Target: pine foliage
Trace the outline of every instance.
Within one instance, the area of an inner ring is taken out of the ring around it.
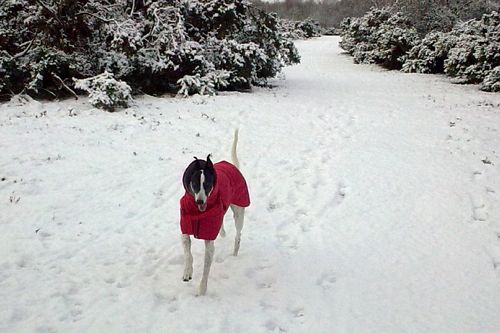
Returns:
[[[480,86],[480,89],[484,91],[496,92],[500,92],[500,66],[496,66],[498,67],[493,68],[485,77],[483,81]]]
[[[353,56],[355,63],[376,63],[390,69],[400,69],[405,72],[430,73],[444,73],[454,78],[453,83],[480,83],[483,91],[499,91],[500,61],[500,14],[495,11],[485,14],[479,19],[473,19],[457,25],[450,32],[432,31],[420,39],[416,29],[412,27],[412,22],[399,12],[394,13],[390,7],[381,9],[373,9],[361,18],[348,18],[342,21],[340,46]]]
[[[447,33],[436,31],[428,34],[421,40],[419,44],[415,46],[409,51],[404,64],[403,63],[402,71],[406,72],[427,73],[444,73],[444,63],[447,58],[450,51],[457,43],[457,35],[451,32]]]
[[[341,25],[342,32],[341,33],[342,39],[340,43],[341,47],[354,57],[355,63],[375,63],[390,69],[400,69],[405,58],[401,58],[418,42],[418,36],[416,30],[412,28],[408,19],[402,14],[398,12],[393,13],[387,8],[381,9],[373,9],[365,15],[359,18],[348,18],[343,21]]]
[[[112,73],[105,72],[101,74],[90,78],[75,80],[75,88],[83,90],[89,93],[89,99],[91,104],[96,107],[112,112],[121,107],[128,107],[131,100],[132,102],[131,88],[127,83],[115,79]]]
[[[278,19],[282,30],[287,37],[293,39],[306,39],[314,37],[319,37],[322,33],[322,29],[318,22],[312,19],[307,19],[303,21],[297,21],[285,19]]]
[[[456,78],[458,82],[469,83],[480,83],[489,75],[492,70],[500,65],[500,16],[498,12],[493,12],[484,16],[479,20],[471,20],[457,27],[455,32],[458,36],[455,46],[451,49],[445,62],[445,74]],[[490,81],[494,79],[494,75],[489,77]]]
[[[267,79],[275,76],[286,65],[299,62],[299,57],[291,39],[286,36],[280,28],[277,18],[253,7],[245,0],[110,0],[106,1],[60,0],[2,0],[0,7],[0,93],[9,95],[24,92],[34,97],[54,97],[66,93],[61,81],[69,88],[74,89],[73,78],[80,79],[94,77],[105,72],[112,73],[116,79],[126,82],[134,91],[156,94],[167,92],[194,93],[214,93],[221,89],[244,89],[254,85],[265,84]]]

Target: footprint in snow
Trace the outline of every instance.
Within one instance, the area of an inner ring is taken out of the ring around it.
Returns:
[[[178,311],[178,306],[177,297],[175,296],[170,296],[157,292],[153,293],[154,304],[157,306],[167,305],[169,313],[173,313],[177,311]]]
[[[472,179],[473,181],[477,181],[482,178],[482,174],[483,175],[481,171],[476,171],[478,170],[474,171],[473,170]]]
[[[337,186],[337,190],[335,195],[335,199],[334,201],[337,205],[341,204],[344,200],[346,196],[347,192],[347,187],[343,182],[339,182]]]
[[[278,324],[273,320],[268,320],[265,325],[265,328],[270,332],[276,333],[287,332],[287,330],[280,325]]]
[[[471,207],[472,211],[472,217],[474,221],[486,221],[488,217],[488,214],[485,201],[483,196],[478,192],[474,192],[470,194]],[[483,176],[483,172],[475,169],[472,173],[472,179],[473,183],[482,187],[481,183]],[[484,188],[485,192],[488,193],[487,188]]]
[[[471,197],[471,202],[473,214],[472,215],[474,221],[486,221],[488,217],[487,208],[486,210],[486,205],[483,200],[482,197],[476,194],[472,194]]]
[[[298,240],[296,236],[290,236],[285,232],[286,233],[280,232],[278,232],[276,236],[278,240],[281,244],[287,248],[292,251],[296,251],[298,248]],[[282,229],[282,227],[279,228]]]
[[[256,284],[259,289],[268,289],[272,288],[275,281],[273,279],[269,278],[268,279],[262,280],[257,282]]]
[[[298,320],[299,323],[302,323],[305,316],[305,314],[304,307],[299,305],[289,305],[287,308],[287,310],[292,318],[296,320]]]
[[[337,280],[335,274],[331,273],[324,273],[317,279],[316,284],[321,287],[324,291],[329,289],[332,288],[336,281]]]
[[[337,184],[337,188],[332,198],[331,192],[328,196],[323,196],[326,198],[323,201],[321,209],[318,210],[316,215],[319,217],[323,217],[326,212],[336,208],[342,204],[346,197],[348,193],[348,187],[341,181]]]
[[[281,208],[282,204],[280,203],[274,202],[270,202],[268,205],[267,209],[270,213],[271,212],[279,208]]]

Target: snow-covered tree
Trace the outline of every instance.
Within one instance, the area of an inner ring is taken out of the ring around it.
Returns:
[[[384,21],[388,20],[391,14],[387,9],[383,9],[379,10],[372,10],[365,15],[359,18],[353,17],[349,17],[343,20],[341,24],[341,37],[340,46],[351,55],[358,54],[355,57],[355,62],[374,62],[372,61],[365,61],[365,57],[369,57],[368,52],[374,49],[374,43],[373,36],[375,32]]]
[[[399,69],[404,61],[403,57],[419,40],[416,30],[412,28],[407,18],[399,12],[393,14],[388,7],[380,9],[373,9],[361,18],[347,18],[342,23],[341,29],[342,29],[340,46],[354,57],[355,63],[376,63],[390,69]]]
[[[404,57],[411,48],[419,42],[419,37],[416,30],[411,25],[409,20],[402,13],[398,12],[389,17],[389,19],[381,24],[374,34],[374,39],[376,42],[376,46],[374,52],[375,62],[386,68],[393,69],[400,69],[404,61]]]
[[[500,64],[500,15],[496,11],[483,15],[480,20],[473,19],[458,25],[450,32],[431,31],[421,40],[408,18],[398,12],[392,13],[391,7],[381,9],[373,9],[361,18],[347,18],[342,22],[341,31],[342,39],[340,43],[341,47],[354,57],[355,63],[377,63],[387,68],[398,69],[407,72],[432,73],[444,73],[455,78],[454,82],[461,83],[483,83],[481,89],[488,91],[496,91],[498,87],[498,68]]]
[[[479,20],[471,20],[459,26],[456,30],[458,37],[455,46],[450,50],[444,65],[446,74],[456,78],[458,82],[471,83],[480,83],[489,75],[492,70],[500,65],[500,16],[498,12],[493,12],[484,16]]]
[[[428,34],[421,40],[419,44],[413,47],[408,53],[402,68],[402,71],[406,72],[427,73],[444,73],[444,63],[448,56],[449,51],[456,45],[457,39],[457,35],[452,32],[447,33],[436,31]]]
[[[322,29],[318,22],[312,19],[307,19],[303,21],[296,21],[285,19],[279,19],[279,23],[281,27],[281,29],[287,37],[294,39],[304,39],[321,36],[322,32]]]
[[[296,28],[302,31],[304,34],[306,38],[317,37],[321,35],[321,29],[322,31],[320,24],[315,20],[309,18],[305,20],[297,22],[296,24]]]
[[[398,0],[393,6],[410,18],[412,26],[414,26],[421,35],[424,35],[429,32],[434,30],[441,31],[450,31],[458,17],[454,14],[446,1],[438,0]]]
[[[91,34],[90,28],[85,21],[84,15],[75,16],[74,14],[83,11],[86,1],[74,1],[46,2],[31,0],[11,0],[2,2],[0,6],[0,39],[1,67],[5,74],[0,92],[7,93],[15,93],[24,91],[36,96],[47,97],[53,96],[66,86],[62,81],[68,81],[72,75],[84,70],[89,64],[88,56],[89,52],[85,47]]]
[[[483,81],[480,86],[480,89],[484,91],[496,92],[500,92],[500,66],[496,66],[498,67],[493,68],[485,77]]]
[[[94,106],[112,112],[121,107],[128,107],[130,102],[132,101],[131,88],[127,83],[115,79],[112,73],[105,72],[101,74],[93,77],[82,79],[75,79],[75,88],[85,91],[89,94],[90,103]]]
[[[281,31],[276,17],[255,9],[245,0],[109,0],[104,2],[95,0],[86,1],[52,0],[3,0],[0,9],[0,92],[6,94],[25,92],[37,97],[54,97],[61,93],[66,93],[74,87],[73,78],[82,79],[96,76],[106,71],[114,74],[115,79],[125,81],[136,91],[151,93],[162,93],[166,91],[201,92],[213,93],[220,89],[238,89],[265,83],[267,79],[274,76],[285,66],[300,61],[292,40]],[[197,82],[203,83],[198,89],[192,85]]]

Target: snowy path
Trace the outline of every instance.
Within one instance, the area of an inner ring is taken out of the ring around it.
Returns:
[[[220,96],[179,99],[143,97],[132,110],[113,114],[97,111],[81,101],[0,105],[0,332],[454,332],[500,332],[500,94],[481,93],[476,86],[451,85],[446,77],[388,72],[373,66],[356,65],[338,49],[336,36],[298,42],[303,64],[286,70],[286,79],[275,80],[275,89],[257,89],[252,93],[225,93]],[[240,127],[239,157],[250,187],[252,203],[247,215],[240,254],[237,258],[230,256],[234,231],[229,215],[225,224],[228,237],[217,241],[207,297],[194,297],[201,273],[203,243],[194,241],[195,272],[192,283],[181,283],[182,258],[178,222],[178,200],[183,192],[179,177],[193,156],[203,157],[212,151],[215,160],[228,158],[233,128]]]

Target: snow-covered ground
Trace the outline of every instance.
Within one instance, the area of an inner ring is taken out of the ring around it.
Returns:
[[[476,86],[451,85],[447,77],[389,72],[373,66],[357,65],[339,49],[336,36],[298,42],[303,64],[288,68],[272,89],[257,88],[251,93],[224,93],[216,97],[168,98],[142,97],[133,108],[112,114],[93,109],[85,100],[20,104],[18,100],[0,106],[0,332],[428,332],[500,332],[500,94],[481,93]],[[193,241],[195,269],[193,282],[182,283],[183,256],[178,225],[178,200],[182,194],[181,175],[193,156],[203,157],[212,152],[215,160],[228,159],[233,129],[240,127],[239,157],[251,191],[252,205],[247,211],[240,256],[231,257],[234,229],[229,213],[226,222],[227,238],[216,240],[216,253],[206,297],[195,297],[203,262],[204,242]]]

